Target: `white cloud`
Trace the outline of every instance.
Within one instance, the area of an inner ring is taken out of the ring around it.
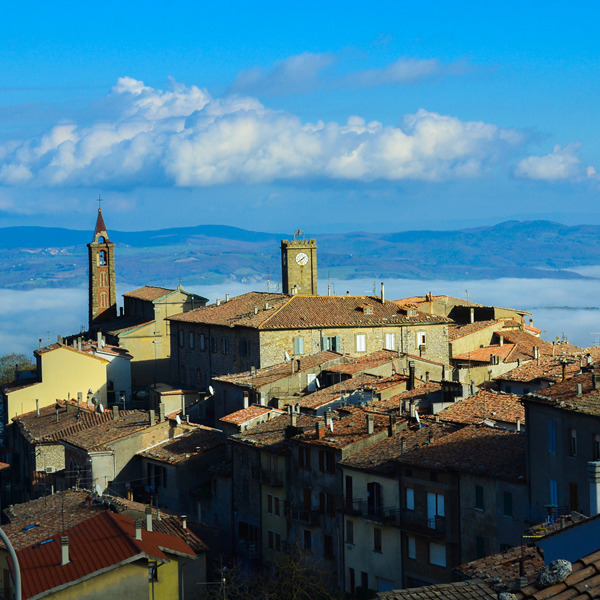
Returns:
[[[555,145],[551,153],[543,156],[528,156],[517,163],[514,173],[517,177],[538,180],[554,181],[565,180],[580,180],[586,178],[597,179],[598,177],[594,168],[590,166],[586,167],[582,164],[579,154],[581,143],[572,143],[565,146]]]
[[[520,132],[481,122],[470,122],[424,110],[405,116],[401,126],[391,127],[353,115],[343,124],[332,122],[305,123],[291,113],[269,109],[252,97],[235,95],[214,100],[206,91],[194,86],[189,87],[173,82],[171,91],[157,90],[131,78],[120,78],[108,97],[120,111],[113,119],[84,126],[60,123],[41,137],[0,147],[0,182],[9,186],[117,186],[150,185],[207,186],[233,182],[253,183],[302,178],[325,178],[362,181],[415,179],[431,181],[478,176],[526,141]]]

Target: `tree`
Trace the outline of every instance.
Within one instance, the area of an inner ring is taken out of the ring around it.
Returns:
[[[23,354],[15,353],[10,353],[0,357],[0,385],[14,381],[15,377],[15,369],[24,370],[34,368],[36,367],[29,358]]]

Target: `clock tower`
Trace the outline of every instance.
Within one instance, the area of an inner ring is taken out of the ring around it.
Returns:
[[[93,241],[87,245],[89,258],[89,331],[97,329],[100,322],[116,318],[117,314],[117,305],[114,264],[114,250],[115,244],[109,240],[101,209],[99,207]]]
[[[281,245],[282,277],[282,283],[283,293],[290,295],[296,294],[303,295],[318,295],[317,286],[317,245],[314,239],[306,240],[302,231],[296,230],[293,240],[282,240]]]

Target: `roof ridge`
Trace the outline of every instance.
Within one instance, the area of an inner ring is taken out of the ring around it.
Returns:
[[[296,296],[295,295],[290,297],[287,301],[282,304],[278,308],[274,308],[273,313],[267,317],[264,321],[258,325],[258,329],[260,329],[267,323],[285,307],[289,305]]]

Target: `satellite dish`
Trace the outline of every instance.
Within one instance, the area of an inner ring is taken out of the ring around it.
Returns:
[[[313,380],[315,381],[315,384],[317,388],[320,388],[320,384],[318,379]]]
[[[104,413],[105,411],[104,407],[100,402],[98,405],[99,411],[100,413]]]
[[[102,489],[100,485],[100,484],[97,483],[95,487],[95,490],[98,496],[102,496]]]
[[[289,353],[286,350],[285,353],[285,361],[288,362],[291,360],[290,357]]]
[[[421,423],[418,411],[415,410],[415,415],[416,421],[419,425]]]
[[[213,387],[209,385],[208,390],[210,395],[212,396],[216,393],[215,392]]]
[[[177,425],[181,425],[182,422],[180,417],[178,413],[175,418]]]

